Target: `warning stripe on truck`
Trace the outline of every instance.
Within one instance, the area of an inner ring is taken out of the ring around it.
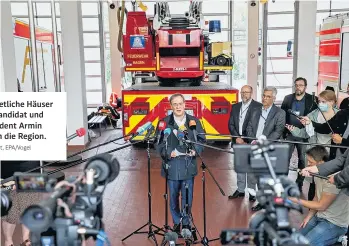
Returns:
[[[191,105],[199,105],[195,116],[199,118],[206,132],[216,134],[229,134],[228,127],[228,123],[232,104],[237,102],[237,92],[233,93],[215,93],[214,95],[210,94],[192,94],[192,100],[187,100],[186,106]],[[163,104],[168,105],[168,98],[172,93],[167,94],[150,94],[141,95],[123,94],[124,114],[124,134],[126,135],[136,131],[142,125],[149,121],[156,127],[160,119],[166,116],[166,113],[162,105]],[[207,139],[222,140],[230,140],[226,137],[207,136]],[[142,140],[145,134],[134,138],[134,140]],[[147,110],[142,113],[142,106],[137,105],[146,105]],[[140,114],[132,112],[133,108],[137,111],[138,107]]]

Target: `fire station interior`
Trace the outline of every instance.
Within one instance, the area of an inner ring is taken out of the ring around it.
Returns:
[[[1,67],[0,92],[67,92],[67,136],[82,127],[86,129],[86,133],[67,142],[68,155],[90,148],[95,148],[68,159],[66,164],[47,166],[44,171],[49,172],[64,167],[61,172],[66,178],[84,173],[84,159],[108,152],[119,161],[120,171],[116,179],[107,185],[102,199],[104,230],[113,246],[124,245],[222,245],[219,238],[223,229],[248,229],[250,220],[256,212],[252,210],[253,204],[247,196],[236,199],[227,199],[237,188],[237,177],[233,154],[206,147],[202,153],[202,160],[197,158],[198,173],[195,177],[191,212],[197,236],[196,242],[184,239],[180,234],[174,244],[165,238],[164,224],[173,229],[170,201],[165,199],[166,181],[162,174],[163,160],[152,142],[145,140],[146,133],[131,140],[122,137],[136,132],[149,120],[156,128],[160,120],[172,112],[169,99],[172,94],[181,93],[192,108],[186,108],[186,114],[199,117],[205,131],[212,134],[207,137],[206,144],[229,152],[231,148],[231,136],[221,137],[212,135],[229,135],[228,124],[232,105],[241,101],[241,88],[248,84],[253,90],[252,98],[258,102],[262,101],[263,88],[271,86],[278,90],[274,104],[279,107],[286,96],[295,92],[294,80],[299,76],[307,79],[306,93],[317,95],[328,86],[334,90],[339,101],[346,98],[349,79],[349,30],[341,27],[346,24],[349,28],[349,0],[272,0],[236,0],[232,1],[220,0],[195,1],[183,0],[154,1],[82,0],[63,1],[55,0],[1,0]],[[20,245],[24,241],[20,219],[10,228],[2,217],[1,246],[12,240],[13,245]],[[306,214],[306,208],[304,214],[292,209],[289,213],[291,225],[297,230]],[[293,170],[297,170],[298,157],[295,149],[289,164]],[[340,65],[327,70],[325,61],[332,62],[340,61]],[[334,50],[325,50],[331,39],[337,39]],[[302,196],[307,197],[309,182],[305,181]],[[297,171],[289,171],[288,177],[295,182]],[[97,242],[90,237],[85,245],[93,245]],[[142,233],[132,233],[145,224]],[[3,173],[8,167],[3,162],[1,169]],[[213,242],[201,242],[202,237]]]

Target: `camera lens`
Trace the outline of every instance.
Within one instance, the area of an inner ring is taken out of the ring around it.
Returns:
[[[43,220],[44,218],[44,214],[40,211],[38,212],[33,213],[33,218],[36,220]]]

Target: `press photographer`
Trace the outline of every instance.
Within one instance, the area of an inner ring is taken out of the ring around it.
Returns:
[[[349,200],[347,196],[327,180],[316,177],[313,178],[316,185],[316,194],[313,201],[308,201],[303,199],[289,198],[293,202],[299,204],[309,209],[309,212],[301,224],[300,233],[309,239],[310,245],[331,245],[337,242],[339,238],[346,234],[349,220]],[[317,146],[308,150],[306,154],[309,167],[320,165],[329,159],[329,155],[325,147]]]
[[[290,203],[287,198],[290,196],[300,197],[300,193],[296,183],[291,181],[287,178],[289,154],[289,145],[283,144],[271,144],[266,141],[265,137],[260,137],[255,145],[234,145],[234,157],[235,169],[237,173],[253,173],[258,177],[259,189],[257,193],[257,199],[260,205],[263,210],[254,214],[249,223],[249,229],[231,230],[222,231],[221,238],[222,245],[232,244],[231,245],[244,243],[250,245],[256,245],[260,246],[265,245],[308,245],[308,240],[292,228],[289,219],[289,210],[294,209],[301,211],[300,206]]]
[[[108,154],[101,154],[88,160],[84,169],[84,173],[71,182],[65,181],[61,181],[54,187],[54,191],[49,198],[35,205],[29,206],[23,213],[21,217],[21,222],[31,231],[31,245],[36,246],[41,246],[43,242],[45,246],[57,245],[68,246],[78,246],[83,244],[85,240],[91,237],[95,240],[104,241],[108,241],[104,231],[102,219],[103,219],[103,194],[107,184],[112,181],[118,176],[120,168],[119,161]],[[50,190],[50,182],[47,176],[27,173],[15,173],[15,179],[18,192],[46,191]]]
[[[326,162],[322,164],[319,164],[315,166],[306,167],[306,168],[302,170],[302,175],[307,176],[311,176],[311,173],[317,173],[323,176],[327,176],[332,174],[336,174],[329,178],[329,182],[335,185],[338,189],[342,189],[344,193],[348,196],[349,196],[349,150],[347,150],[344,154],[331,161]]]
[[[198,173],[196,155],[201,153],[203,151],[203,147],[199,146],[192,146],[192,148],[182,140],[185,137],[193,141],[205,142],[205,136],[201,135],[204,131],[200,122],[198,119],[185,113],[185,97],[181,94],[173,94],[169,100],[173,113],[163,119],[167,126],[164,132],[169,132],[160,139],[160,143],[156,145],[156,149],[163,159],[164,164],[161,173],[163,177],[167,176],[170,194],[170,209],[174,225],[173,230],[179,234],[181,232],[180,225],[182,221],[182,229],[190,229],[190,222],[188,214],[185,211],[185,204],[188,203],[189,207],[189,215],[192,206],[194,178]],[[179,194],[181,193],[182,199],[181,203],[182,207],[180,210],[179,205]],[[188,196],[186,196],[186,186],[188,186]],[[156,135],[161,133],[158,128]],[[196,128],[192,127],[196,124]],[[188,197],[188,202],[185,198]]]

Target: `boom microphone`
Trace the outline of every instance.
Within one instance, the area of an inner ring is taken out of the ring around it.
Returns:
[[[190,120],[189,124],[189,128],[192,130],[194,137],[195,142],[197,142],[197,138],[196,125],[196,121],[194,120]]]
[[[73,139],[77,137],[81,137],[85,135],[86,133],[86,132],[85,128],[80,128],[75,131],[77,132],[67,137],[67,142],[68,142]]]
[[[141,135],[146,131],[151,128],[152,124],[151,122],[148,122],[138,128],[136,131],[137,132],[133,134],[128,140],[132,140],[134,138],[139,135]]]
[[[106,182],[112,182],[119,175],[120,169],[120,164],[117,159],[112,156],[111,154],[101,154],[91,158],[86,165],[84,169],[85,171],[88,170],[93,169],[94,171],[94,178],[97,183],[101,185],[105,183]]]

